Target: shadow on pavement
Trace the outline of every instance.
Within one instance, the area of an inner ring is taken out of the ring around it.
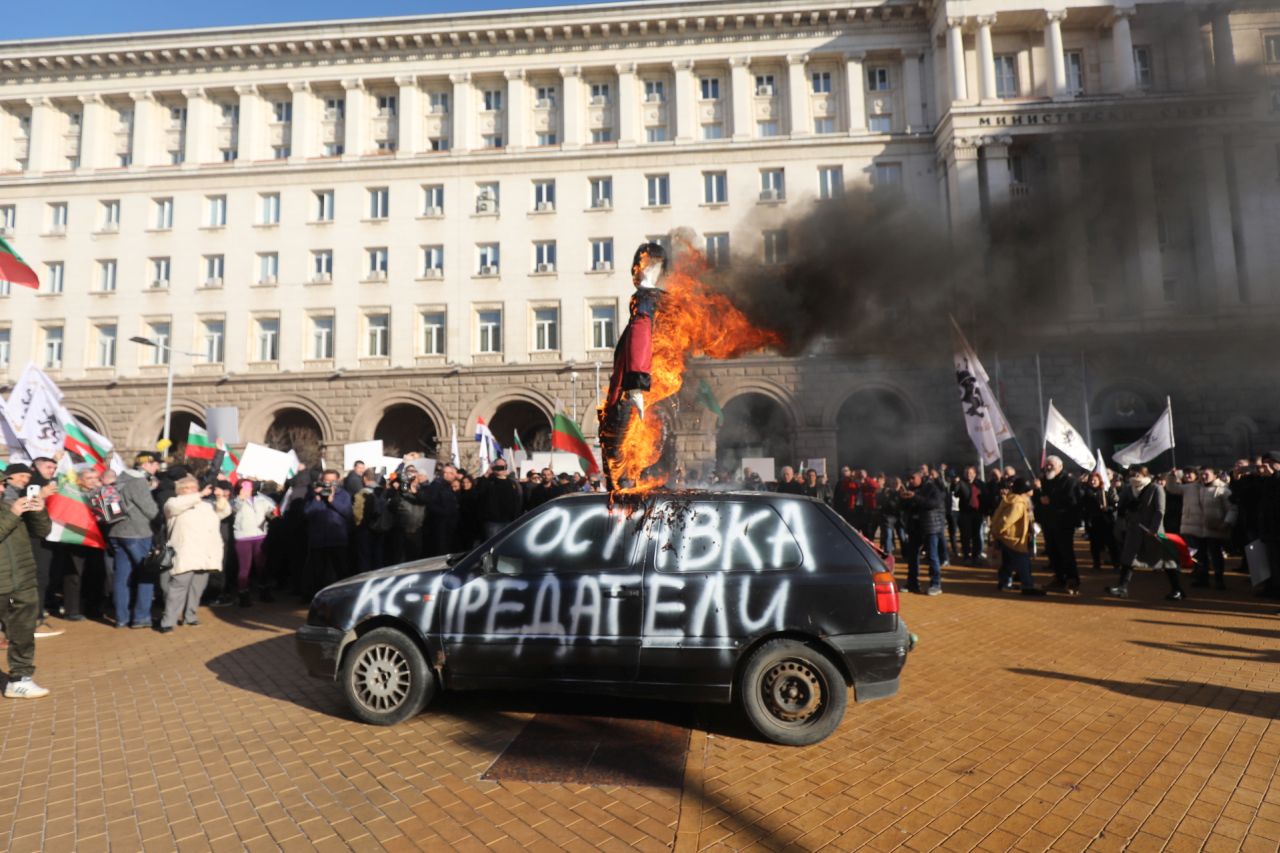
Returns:
[[[1139,619],[1133,621],[1143,624],[1191,628],[1196,628],[1233,633],[1238,635],[1268,639],[1280,640],[1280,630],[1220,625],[1209,625],[1190,623],[1171,622],[1156,620]]]
[[[1134,645],[1152,649],[1180,652],[1191,655],[1237,661],[1280,664],[1280,650],[1263,650],[1211,643],[1184,641],[1174,644],[1167,644],[1137,640],[1128,642]]]
[[[1011,668],[1006,671],[1018,674],[1095,685],[1126,696],[1244,714],[1270,720],[1280,715],[1280,695],[1273,691],[1228,687],[1206,683],[1171,679],[1155,679],[1144,682],[1132,682],[1094,678],[1031,668]]]

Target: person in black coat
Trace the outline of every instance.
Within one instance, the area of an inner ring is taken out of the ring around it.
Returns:
[[[1119,542],[1116,535],[1116,523],[1119,501],[1118,492],[1114,486],[1105,486],[1100,474],[1095,472],[1090,474],[1087,482],[1080,491],[1080,500],[1086,531],[1089,540],[1094,571],[1101,571],[1103,554],[1108,556],[1113,569],[1119,569]]]
[[[957,523],[959,528],[961,547],[961,558],[970,562],[975,562],[984,557],[982,531],[984,504],[986,500],[984,485],[978,478],[978,473],[976,467],[968,466],[953,488],[954,493],[958,499]]]
[[[941,553],[945,526],[945,508],[948,497],[942,488],[932,479],[926,479],[920,470],[910,474],[909,485],[900,492],[907,531],[908,591],[917,593],[921,592],[919,584],[919,564],[920,550],[924,549],[928,560],[930,577],[929,595],[941,594]]]
[[[430,483],[425,492],[426,519],[424,533],[424,556],[428,557],[448,554],[456,548],[459,520],[459,501],[453,485],[459,476],[457,469],[451,464],[445,464],[437,478]]]
[[[1036,521],[1040,524],[1044,533],[1046,552],[1054,578],[1049,588],[1064,589],[1071,595],[1079,595],[1079,575],[1074,549],[1074,534],[1080,520],[1077,482],[1063,473],[1063,461],[1058,456],[1048,456],[1043,471],[1044,477],[1033,501]]]
[[[519,483],[509,478],[509,472],[505,461],[499,458],[491,467],[489,473],[475,485],[479,493],[477,498],[480,520],[483,526],[483,534],[486,539],[492,537],[508,524],[520,516],[523,509],[523,496]]]

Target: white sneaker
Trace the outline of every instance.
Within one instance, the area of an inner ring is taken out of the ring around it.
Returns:
[[[34,632],[35,639],[59,636],[63,634],[63,630],[54,628],[45,623],[41,622],[37,626]]]
[[[4,697],[8,699],[35,699],[47,696],[50,691],[37,685],[29,676],[18,679],[11,679],[7,684],[4,690]]]

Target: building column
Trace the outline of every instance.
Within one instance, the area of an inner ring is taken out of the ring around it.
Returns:
[[[235,90],[239,98],[239,118],[236,144],[238,155],[235,166],[248,166],[257,161],[267,159],[265,149],[265,130],[264,101],[256,85],[240,85]]]
[[[1235,59],[1233,39],[1230,23],[1230,8],[1225,4],[1213,7],[1211,25],[1214,68],[1216,82],[1219,87],[1228,87],[1234,82],[1235,70]]]
[[[966,20],[962,17],[949,17],[947,21],[947,46],[950,92],[952,103],[963,103],[969,100],[967,88],[967,75],[964,46],[963,26]]]
[[[1221,131],[1203,130],[1193,142],[1192,162],[1197,166],[1200,177],[1199,187],[1193,186],[1190,206],[1193,212],[1198,279],[1210,292],[1201,294],[1207,303],[1223,308],[1239,306],[1241,298],[1235,254],[1233,213],[1228,185],[1227,154]]]
[[[1193,10],[1188,10],[1184,18],[1183,48],[1186,59],[1184,63],[1187,87],[1194,91],[1204,90],[1208,83],[1206,46],[1202,31],[1200,16]]]
[[[692,60],[684,59],[672,61],[675,102],[674,138],[677,143],[693,141],[696,137],[696,96]]]
[[[1088,235],[1080,203],[1084,179],[1079,142],[1069,137],[1055,137],[1052,145],[1054,192],[1058,208],[1063,214],[1060,244],[1056,247],[1059,260],[1058,273],[1066,287],[1060,288],[1065,296],[1063,307],[1070,318],[1078,319],[1096,316],[1093,293],[1089,278]]]
[[[505,115],[506,120],[504,146],[507,150],[520,151],[528,146],[528,116],[529,112],[526,77],[523,69],[512,69],[504,72],[504,76],[507,81]]]
[[[924,114],[924,94],[921,82],[921,63],[922,51],[918,49],[907,49],[902,52],[902,83],[906,128],[907,133],[917,133],[926,129]]]
[[[1133,54],[1133,46],[1129,19],[1136,13],[1133,7],[1127,8],[1116,8],[1113,13],[1112,35],[1113,57],[1113,81],[1115,92],[1126,93],[1134,91],[1137,85]]]
[[[297,81],[289,84],[291,94],[290,151],[290,161],[295,163],[302,162],[318,155],[317,144],[318,140],[316,100],[307,81]]]
[[[466,153],[474,148],[474,143],[472,138],[474,123],[471,76],[470,72],[451,73],[449,78],[452,85],[452,100],[450,116],[450,151],[456,154]]]
[[[947,179],[947,199],[951,234],[953,242],[963,242],[979,238],[977,228],[981,218],[981,191],[978,158],[978,139],[957,138],[953,140],[945,153],[945,164]]]
[[[53,137],[57,129],[53,128],[54,108],[50,99],[43,96],[27,100],[31,111],[28,141],[27,172],[36,174],[49,170],[52,163],[51,158],[61,151],[62,147]]]
[[[211,114],[212,106],[204,89],[188,89],[182,91],[186,101],[187,116],[184,132],[184,145],[183,168],[194,169],[209,161],[212,147],[214,128]]]
[[[1136,144],[1131,147],[1129,175],[1132,182],[1132,215],[1136,250],[1131,256],[1133,267],[1129,291],[1136,284],[1136,302],[1141,314],[1161,313],[1166,310],[1163,282],[1163,260],[1161,254],[1157,221],[1157,202],[1152,151],[1148,144]]]
[[[978,25],[977,47],[980,65],[980,97],[983,102],[990,102],[998,99],[991,28],[997,19],[995,14],[984,16],[979,16],[975,19]]]
[[[158,164],[159,136],[162,126],[162,109],[151,92],[130,92],[133,103],[134,120],[131,141],[131,170],[141,170]]]
[[[984,138],[981,153],[983,168],[984,194],[986,202],[985,217],[989,220],[993,212],[1007,207],[1011,202],[1012,175],[1009,166],[1009,147],[1011,140],[1007,135]]]
[[[107,166],[107,138],[110,134],[107,108],[101,96],[96,94],[80,96],[81,116],[80,137],[78,150],[79,166],[76,172],[87,172]]]
[[[808,55],[789,55],[786,57],[788,64],[788,129],[792,137],[803,137],[812,135],[812,128],[809,118],[809,83],[807,76]]]
[[[1050,67],[1050,85],[1049,94],[1054,100],[1071,98],[1068,84],[1061,26],[1067,14],[1065,10],[1046,11],[1045,48]]]
[[[404,75],[394,78],[398,88],[397,113],[397,157],[412,157],[423,149],[422,134],[423,120],[422,91],[415,76],[411,75]]]
[[[571,150],[580,148],[584,143],[584,86],[579,66],[567,66],[559,68],[562,82],[561,109],[562,149]]]
[[[732,139],[737,140],[747,140],[751,138],[753,129],[752,113],[753,83],[749,66],[750,62],[749,57],[730,57],[730,91],[732,111]]]
[[[618,145],[623,146],[635,145],[637,141],[637,121],[639,108],[635,74],[636,68],[634,63],[623,63],[615,66],[618,80],[617,115]]]
[[[1280,296],[1276,291],[1275,285],[1267,283],[1272,276],[1268,266],[1269,237],[1264,193],[1260,189],[1273,180],[1275,149],[1264,145],[1256,136],[1241,134],[1229,140],[1232,149],[1235,169],[1234,184],[1237,189],[1237,202],[1235,214],[1241,230],[1241,252],[1237,259],[1242,295],[1249,304],[1275,304]]]
[[[343,145],[344,149],[343,160],[359,159],[366,151],[366,105],[368,97],[361,79],[348,79],[341,82],[345,92],[344,113],[344,136]]]

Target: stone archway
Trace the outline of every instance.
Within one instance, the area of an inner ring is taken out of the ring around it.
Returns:
[[[164,403],[162,395],[158,404],[148,408],[139,416],[131,428],[127,437],[127,444],[130,449],[152,451],[157,450],[157,441],[163,436],[164,418]],[[196,400],[176,396],[173,401],[170,416],[170,437],[174,444],[185,443],[188,424],[193,422],[204,426],[204,404]]]
[[[263,443],[267,446],[280,451],[294,450],[301,464],[306,468],[320,466],[324,450],[324,433],[321,424],[310,412],[297,408],[287,407],[277,411],[265,432]],[[333,464],[334,460],[325,460]]]
[[[903,396],[895,390],[883,387],[868,387],[849,393],[835,414],[837,454],[836,459],[837,470],[846,465],[876,473],[901,473],[912,465],[914,448],[911,438],[915,424],[915,418],[911,408]]]
[[[1119,382],[1104,388],[1096,394],[1090,407],[1091,443],[1102,451],[1105,458],[1109,459],[1113,453],[1139,439],[1148,431],[1163,408],[1163,402],[1152,389],[1139,382]]]
[[[498,406],[489,422],[490,428],[498,442],[505,448],[513,447],[515,433],[518,432],[525,450],[529,452],[551,451],[551,422],[544,410],[531,402],[523,400],[511,400]]]
[[[418,452],[429,458],[437,456],[440,440],[434,420],[420,407],[411,403],[399,403],[388,406],[373,431],[373,439],[382,439],[385,456],[401,457],[410,452]]]
[[[772,457],[778,470],[784,465],[795,465],[799,462],[794,453],[794,423],[788,408],[773,396],[757,391],[749,391],[733,397],[722,404],[723,419],[716,433],[716,469],[737,473],[746,457]]]

